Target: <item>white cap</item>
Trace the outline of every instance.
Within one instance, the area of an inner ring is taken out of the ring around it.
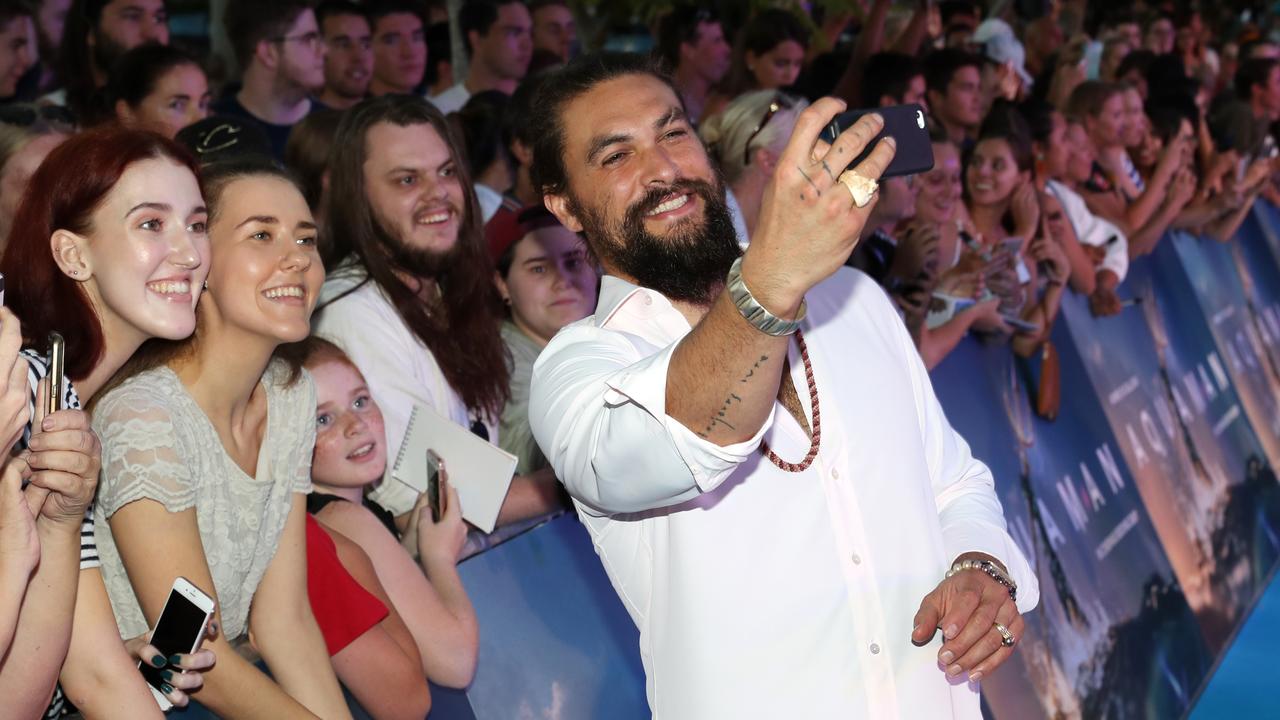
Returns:
[[[1025,67],[1025,50],[1022,44],[1014,35],[1009,25],[1001,19],[988,19],[981,23],[971,37],[971,42],[982,46],[982,53],[984,57],[998,64],[1010,63],[1028,89],[1035,82]]]

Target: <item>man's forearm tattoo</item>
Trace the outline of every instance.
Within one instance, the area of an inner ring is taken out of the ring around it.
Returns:
[[[700,437],[704,439],[708,438],[717,425],[721,425],[731,430],[737,429],[727,418],[729,411],[734,403],[742,404],[743,400],[738,394],[731,392],[718,410],[709,420],[704,430],[696,433]],[[746,384],[753,377],[755,372],[769,359],[769,355],[761,355],[744,376],[739,380],[739,384]]]

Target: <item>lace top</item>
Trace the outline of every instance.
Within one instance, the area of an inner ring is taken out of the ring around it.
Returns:
[[[123,637],[134,637],[149,629],[128,579],[107,520],[122,506],[142,498],[157,501],[173,514],[195,506],[204,555],[214,583],[225,636],[231,641],[245,634],[249,609],[255,590],[273,556],[290,509],[293,494],[311,491],[310,464],[315,438],[315,389],[309,373],[292,386],[285,386],[289,370],[282,362],[274,361],[261,380],[267,394],[268,416],[254,477],[246,475],[224,449],[214,427],[174,373],[165,366],[137,375],[102,397],[94,414],[94,426],[102,441],[102,471],[95,514],[98,546],[106,588]],[[156,542],[156,551],[164,552],[163,537]]]

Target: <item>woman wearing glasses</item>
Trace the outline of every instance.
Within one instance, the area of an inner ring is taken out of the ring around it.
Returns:
[[[798,114],[808,105],[806,101],[775,90],[759,90],[738,97],[719,113],[706,119],[698,130],[728,187],[727,197],[740,243],[745,245],[753,232],[765,189],[773,173],[783,148],[792,134]]]

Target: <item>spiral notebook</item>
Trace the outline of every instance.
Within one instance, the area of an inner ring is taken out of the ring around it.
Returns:
[[[427,449],[433,450],[442,460],[450,482],[458,493],[463,518],[486,533],[492,532],[511,483],[517,462],[517,457],[477,436],[429,407],[415,404],[390,476],[422,493],[427,489]]]

